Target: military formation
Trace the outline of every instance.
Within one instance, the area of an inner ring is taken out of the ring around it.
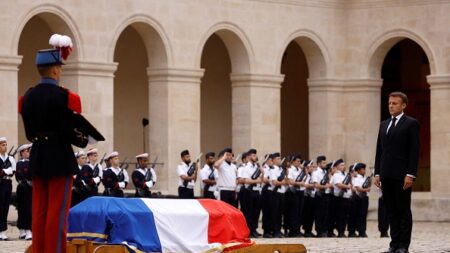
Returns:
[[[219,153],[209,152],[204,155],[204,166],[200,168],[201,153],[193,161],[188,150],[181,151],[181,163],[177,166],[178,180],[178,198],[194,198],[194,190],[199,182],[201,189],[201,197],[221,200],[241,210],[247,222],[251,237],[277,238],[289,237],[366,237],[366,221],[368,206],[368,194],[371,184],[371,178],[364,163],[354,163],[347,168],[343,158],[329,162],[325,156],[319,156],[314,160],[305,160],[299,155],[293,154],[283,158],[279,152],[266,154],[260,159],[255,148],[236,156],[229,147]],[[125,197],[124,190],[131,183],[128,171],[129,163],[120,159],[119,152],[115,151],[100,157],[97,148],[91,148],[86,151],[80,150],[74,153],[78,166],[78,171],[73,176],[71,207],[92,196]],[[0,240],[9,240],[5,233],[7,228],[6,220],[11,199],[13,176],[17,182],[17,207],[18,217],[17,226],[20,231],[20,239],[31,240],[32,176],[28,167],[31,144],[24,144],[16,150],[8,149],[6,138],[0,137],[0,144],[0,188],[1,194],[0,219]],[[156,159],[150,164],[148,153],[136,155],[136,167],[131,174],[131,180],[135,189],[134,197],[150,198],[157,194],[151,190],[157,184],[157,174],[155,170]],[[382,237],[387,236],[388,225],[382,208],[380,208],[379,227]],[[15,158],[16,152],[19,157],[17,164]],[[259,228],[260,217],[263,227]],[[103,193],[98,189],[103,185]],[[380,196],[380,205],[384,204]],[[264,234],[258,233],[261,228]]]

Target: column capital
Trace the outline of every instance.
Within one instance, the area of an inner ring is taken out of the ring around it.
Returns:
[[[189,83],[194,84],[200,83],[200,79],[202,78],[204,73],[204,69],[199,69],[177,68],[165,68],[161,69],[147,68],[147,74],[150,82],[156,83],[161,82],[168,82]]]
[[[427,78],[427,82],[429,83],[430,87],[431,90],[444,89],[450,89],[450,74],[447,74],[443,75],[428,75]]]
[[[63,76],[80,76],[103,77],[109,77],[114,78],[114,73],[117,69],[118,63],[112,62],[99,62],[77,61],[72,62],[68,62],[63,68]]]
[[[17,71],[20,64],[21,64],[22,60],[22,56],[18,55],[0,55],[0,70],[5,71]]]
[[[310,91],[336,91],[340,92],[342,91],[349,92],[372,91],[380,91],[383,81],[382,79],[368,78],[325,78],[323,79],[308,79],[308,86]]]
[[[274,88],[278,89],[281,88],[281,84],[284,80],[284,75],[280,74],[258,74],[250,73],[238,74],[230,73],[230,79],[232,83],[232,87],[253,87]]]

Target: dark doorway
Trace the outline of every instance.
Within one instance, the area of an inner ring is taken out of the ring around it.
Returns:
[[[288,46],[285,51],[282,61],[281,68],[281,73],[285,75],[285,78],[281,88],[281,152],[285,155],[296,153],[300,153],[305,160],[309,155],[309,113],[309,105],[307,79],[309,75],[307,62],[303,50],[297,43],[293,41]]]
[[[388,53],[384,61],[382,68],[382,75],[383,83],[381,95],[381,119],[383,120],[389,117],[388,104],[388,96],[390,92],[397,91],[401,91],[408,95],[409,103],[405,111],[406,114],[415,118],[419,121],[421,126],[420,133],[420,138],[421,148],[420,152],[418,176],[413,188],[414,191],[430,191],[430,90],[426,78],[430,73],[429,61],[423,49],[415,42],[409,39],[404,39],[393,46]]]

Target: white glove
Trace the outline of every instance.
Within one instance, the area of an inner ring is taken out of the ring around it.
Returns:
[[[118,184],[121,189],[125,188],[126,185],[125,182],[119,182]]]
[[[97,184],[100,182],[100,178],[99,177],[95,177],[94,179],[93,177],[93,181]]]
[[[14,168],[10,167],[7,169],[3,169],[4,173],[9,176],[11,176],[13,173],[13,169]]]
[[[153,182],[154,181],[149,180],[151,181],[146,182],[145,185],[149,188],[150,188],[154,185]]]

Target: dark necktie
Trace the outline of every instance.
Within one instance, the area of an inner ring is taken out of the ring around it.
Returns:
[[[394,116],[391,120],[391,125],[389,129],[388,130],[387,134],[389,134],[395,126],[395,125],[397,118],[395,117]]]

